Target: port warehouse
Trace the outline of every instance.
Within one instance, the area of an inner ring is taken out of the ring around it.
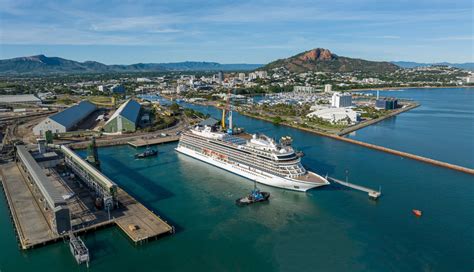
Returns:
[[[119,107],[105,124],[104,127],[104,131],[109,133],[126,132],[133,132],[136,130],[138,118],[140,114],[140,109],[141,107],[139,103],[132,99],[130,99],[124,103]]]
[[[72,229],[70,216],[70,212],[64,199],[54,186],[51,181],[46,175],[41,167],[24,145],[17,145],[17,162],[21,162],[20,165],[27,174],[27,178],[41,193],[47,205],[46,209],[53,211],[52,224],[57,234],[62,234]],[[103,203],[104,208],[111,209],[117,206],[117,185],[77,155],[69,148],[65,146],[56,146],[61,150],[64,155],[64,161],[86,184],[91,189],[95,192],[97,196]]]
[[[22,169],[27,173],[26,177],[30,183],[34,185],[34,188],[39,190],[44,200],[44,209],[49,209],[52,213],[51,225],[53,226],[53,230],[58,234],[62,234],[69,231],[71,228],[70,212],[65,201],[45,174],[43,170],[28,151],[24,145],[19,145],[16,147],[17,151],[17,161]]]
[[[9,106],[20,105],[29,104],[34,105],[38,105],[42,103],[42,102],[39,98],[32,94],[26,94],[22,95],[0,95],[0,105]]]
[[[94,112],[97,108],[94,104],[88,101],[84,100],[77,104],[62,111],[52,115],[48,117],[42,121],[33,128],[33,133],[36,135],[44,135],[46,131],[50,131],[54,133],[62,133],[73,130],[77,124]]]

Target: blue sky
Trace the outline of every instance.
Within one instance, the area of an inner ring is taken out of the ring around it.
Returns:
[[[79,61],[94,60],[109,64],[126,64],[142,62],[169,62],[190,60],[203,61],[215,61],[223,63],[264,63],[318,47],[327,48],[338,55],[375,60],[406,60],[424,62],[473,62],[473,5],[471,0],[396,0],[388,1],[362,0],[296,1],[289,0],[217,1],[160,1],[156,0],[126,1],[104,0],[100,1],[86,0],[60,1],[0,0],[0,59],[30,55],[43,54],[50,56],[58,56]]]

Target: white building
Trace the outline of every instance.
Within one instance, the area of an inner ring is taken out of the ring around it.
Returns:
[[[317,117],[330,122],[334,124],[338,123],[349,124],[354,124],[358,122],[359,118],[359,113],[349,108],[325,108],[327,109],[322,109],[312,112],[307,115],[307,117]]]
[[[101,85],[98,86],[98,91],[102,92],[106,92],[108,90],[107,86]]]
[[[352,106],[352,95],[350,94],[345,94],[337,92],[333,94],[331,102],[331,106],[337,108],[349,107]]]
[[[179,84],[181,85],[178,85],[176,89],[176,93],[181,94],[179,93],[187,92],[188,88],[186,85],[185,85]]]
[[[293,89],[294,92],[299,93],[308,93],[319,92],[322,90],[311,86],[294,86]]]
[[[259,78],[265,79],[269,76],[268,75],[266,71],[255,71],[257,72],[249,73],[249,80],[253,80]]]
[[[137,78],[136,81],[139,82],[150,82],[152,81],[148,78]]]
[[[243,82],[244,80],[245,82],[245,77],[246,77],[245,73],[239,73],[238,76],[239,80]]]
[[[464,79],[465,84],[466,83],[474,83],[474,75],[470,75],[466,77]]]
[[[265,71],[257,71],[255,72],[257,76],[258,77],[263,79],[267,78],[267,72]]]
[[[332,90],[332,85],[331,84],[327,84],[325,85],[324,86],[324,92],[331,92]]]

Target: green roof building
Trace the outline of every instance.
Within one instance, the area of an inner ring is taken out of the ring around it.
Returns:
[[[136,129],[141,107],[139,103],[134,100],[130,99],[117,109],[104,126],[104,131],[109,133],[126,132],[134,132]]]

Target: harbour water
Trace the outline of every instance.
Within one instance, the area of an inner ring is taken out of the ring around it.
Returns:
[[[393,97],[415,100],[421,104],[419,107],[394,117],[364,128],[353,133],[347,137],[359,140],[443,161],[467,167],[474,168],[474,88],[438,88],[434,89],[409,89],[390,91],[380,91],[380,96]]]
[[[347,169],[350,181],[373,188],[382,186],[383,196],[378,202],[369,200],[367,194],[332,185],[304,193],[287,191],[260,185],[260,189],[271,192],[271,202],[239,208],[233,202],[251,190],[254,183],[173,151],[176,144],[158,145],[159,157],[141,160],[134,160],[135,149],[128,146],[100,148],[99,153],[103,172],[143,203],[163,216],[176,227],[176,234],[139,246],[132,245],[120,231],[113,228],[102,230],[83,237],[91,253],[90,271],[155,271],[162,270],[199,271],[203,270],[214,271],[410,271],[471,271],[474,265],[474,178],[470,175],[434,166],[300,131],[234,114],[235,123],[251,132],[261,131],[276,138],[290,134],[294,139],[294,146],[306,153],[302,163],[308,168],[322,174],[344,179]],[[44,267],[48,271],[87,270],[76,265],[64,242],[25,252],[19,251],[4,199],[0,203],[0,271],[33,271]],[[186,105],[211,114],[219,118],[219,112],[215,108]],[[424,215],[418,219],[412,214],[411,209],[422,209]],[[453,140],[462,137],[455,130],[450,133]],[[414,141],[409,141],[405,144],[408,150]]]

